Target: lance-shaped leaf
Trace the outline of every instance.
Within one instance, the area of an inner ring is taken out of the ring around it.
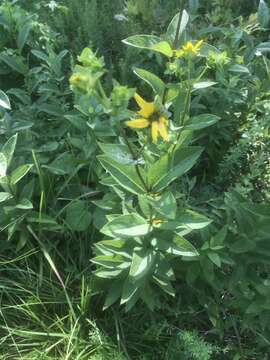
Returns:
[[[12,198],[13,197],[10,193],[6,192],[0,192],[0,203],[3,202],[4,202]]]
[[[115,218],[106,224],[101,230],[103,234],[113,237],[134,237],[143,236],[147,234],[151,231],[151,227],[149,223],[143,218],[139,215],[135,213],[131,213],[133,214],[121,215]]]
[[[143,278],[148,275],[148,274],[153,268],[153,266],[155,262],[155,254],[153,250],[151,249],[145,250],[147,249],[139,249],[141,250],[134,251],[130,268],[129,276],[135,280],[138,280]]]
[[[189,20],[189,16],[186,10],[183,10],[182,14],[179,13],[175,15],[168,27],[166,34],[166,39],[172,44],[174,44],[175,39],[177,35],[178,25],[180,15],[181,17],[179,30],[178,37],[178,41],[185,30]]]
[[[165,90],[165,85],[164,83],[159,77],[152,73],[143,69],[135,68],[134,71],[135,74],[150,85],[155,92],[162,98]]]
[[[14,152],[16,147],[17,141],[17,134],[8,139],[8,140],[3,146],[1,152],[3,153],[7,160],[7,166],[9,166],[12,160]]]
[[[133,164],[136,162],[133,158],[127,146],[128,145],[120,144],[111,144],[99,143],[99,146],[104,153],[111,158],[117,162],[121,164]]]
[[[7,169],[8,165],[7,160],[4,154],[2,153],[0,153],[0,177],[4,177],[6,174]]]
[[[152,35],[133,35],[135,36],[131,36],[126,39],[122,40],[125,44],[138,48],[142,49],[146,49],[154,51],[161,53],[166,56],[171,57],[172,57],[173,53],[173,52],[169,43],[156,36]]]
[[[1,90],[0,91],[0,107],[10,110],[11,108],[9,99],[7,95]]]
[[[114,160],[106,155],[101,155],[97,157],[101,164],[110,174],[114,179],[120,185],[125,189],[135,194],[141,194],[145,193],[145,190],[141,180],[138,175],[136,171],[134,166],[119,163]],[[142,170],[141,171],[142,176],[144,176]]]
[[[32,167],[32,164],[26,164],[19,167],[12,172],[10,180],[11,184],[14,185],[18,183],[29,171]]]
[[[204,128],[208,127],[214,124],[221,119],[217,116],[212,114],[200,114],[202,115],[195,116],[189,119],[185,124],[185,130],[200,130]]]
[[[159,192],[163,189],[167,187],[170,183],[181,176],[192,168],[201,154],[204,148],[198,147],[191,147],[188,146],[179,148],[174,154],[167,154],[162,157],[150,167],[148,174],[148,181],[151,188],[153,192]]]
[[[91,263],[92,262],[105,268],[110,269],[124,269],[130,266],[130,262],[125,261],[125,259],[120,255],[100,255],[91,259]]]
[[[184,238],[178,235],[175,235],[172,240],[165,240],[160,238],[156,238],[151,241],[152,246],[155,248],[172,255],[177,256],[181,256],[192,257],[197,256],[199,255],[195,247],[188,241]]]

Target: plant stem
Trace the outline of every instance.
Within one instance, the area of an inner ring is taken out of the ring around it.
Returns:
[[[137,161],[138,159],[126,135],[124,130],[122,129],[120,129],[121,134],[128,147],[133,159],[135,163],[134,165],[135,167],[136,172],[146,192],[148,193],[149,191],[148,187],[141,173],[141,171]]]
[[[177,45],[179,38],[180,27],[182,18],[183,11],[184,5],[184,0],[180,0],[179,17],[177,25],[175,37],[173,45],[173,49],[176,49],[177,47]]]

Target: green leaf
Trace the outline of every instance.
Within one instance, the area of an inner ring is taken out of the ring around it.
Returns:
[[[173,54],[172,50],[169,44],[158,37],[153,35],[133,35],[135,36],[131,36],[126,39],[122,40],[125,44],[138,48],[142,49],[146,49],[158,52],[163,54],[166,56],[171,57]]]
[[[199,0],[189,0],[189,12],[192,14],[196,14],[197,11],[199,7]]]
[[[105,268],[110,269],[114,269],[119,268],[124,269],[130,266],[130,264],[129,262],[125,262],[125,259],[120,255],[100,255],[91,259],[91,263],[92,262]]]
[[[109,157],[121,164],[134,164],[135,162],[127,146],[128,145],[120,144],[111,144],[99,143],[99,146],[104,153]]]
[[[265,52],[269,52],[270,50],[270,42],[262,42],[264,43],[260,43],[256,48],[256,51],[263,53]]]
[[[0,92],[0,107],[10,110],[11,108],[10,102],[8,97],[1,89]]]
[[[28,69],[26,65],[24,64],[23,59],[24,58],[11,56],[1,53],[0,56],[0,60],[1,60],[8,66],[15,71],[24,75],[27,73]]]
[[[131,301],[132,299],[132,297],[135,301],[136,302],[138,298],[138,289],[139,289],[136,283],[135,283],[128,277],[125,282],[124,285],[121,297],[121,305]],[[133,305],[135,304],[134,302]]]
[[[208,252],[207,255],[210,260],[218,267],[221,267],[221,261],[220,256],[216,253],[212,252]]]
[[[165,85],[164,83],[159,77],[152,73],[143,69],[135,68],[134,71],[135,74],[150,85],[155,92],[162,98],[165,90]]]
[[[150,224],[146,220],[136,213],[131,213],[133,214],[121,215],[115,218],[104,226],[100,231],[106,235],[113,237],[117,237],[119,236],[126,237],[130,237],[143,236],[149,233],[151,229]]]
[[[129,165],[119,163],[115,161],[107,155],[101,155],[97,157],[101,164],[111,175],[117,182],[121,186],[128,191],[135,194],[144,194],[145,190],[143,185],[134,167]]]
[[[159,213],[167,218],[172,219],[174,219],[176,215],[177,206],[175,198],[171,192],[169,191],[165,191],[167,192],[162,193],[162,195],[152,200],[152,204],[154,205],[155,210],[159,212]]]
[[[17,39],[17,45],[20,52],[21,52],[28,38],[31,28],[32,27],[28,24],[25,24],[24,26],[20,28],[19,33]]]
[[[78,164],[77,160],[74,155],[67,152],[61,154],[57,157],[48,165],[42,165],[44,166],[42,167],[47,169],[52,173],[56,175],[62,175],[71,174],[76,172],[78,168]]]
[[[173,155],[167,154],[162,157],[150,167],[148,174],[148,181],[151,188],[153,192],[159,192],[163,189],[167,187],[170,183],[181,176],[192,168],[201,154],[203,150],[201,147],[193,147],[182,147],[177,150]]]
[[[12,198],[14,197],[9,193],[5,192],[0,192],[0,203],[4,202]]]
[[[221,119],[217,116],[212,114],[202,114],[191,118],[186,122],[184,126],[185,130],[200,130],[204,128],[208,127],[214,124]]]
[[[114,269],[116,270],[108,269],[103,269],[103,268],[94,272],[94,275],[97,277],[105,279],[114,279],[121,275],[124,270],[120,269]]]
[[[112,305],[121,297],[122,289],[122,282],[116,281],[114,281],[108,292],[104,303],[103,310],[105,310]]]
[[[210,87],[211,87],[217,84],[217,82],[209,81],[199,81],[201,82],[194,83],[193,86],[194,91],[197,90],[204,89]]]
[[[128,239],[114,239],[112,240],[107,240],[99,241],[99,242],[95,244],[96,254],[109,255],[110,255],[114,254],[123,256],[126,259],[131,260],[132,258],[132,254],[134,246],[134,243]]]
[[[49,59],[48,55],[44,52],[37,50],[31,50],[31,53],[38,58],[48,63],[49,65]]]
[[[89,226],[90,226],[91,222],[91,214],[88,210],[87,204],[83,201],[79,200],[75,201],[74,201],[69,204],[66,210],[66,221],[67,225],[71,228],[72,231],[86,231]]]
[[[269,8],[267,4],[264,0],[260,0],[258,10],[258,14],[257,16],[259,24],[264,28],[268,28],[267,27],[269,23],[270,17]]]
[[[22,199],[16,206],[16,208],[23,210],[28,210],[33,209],[33,204],[27,199]]]
[[[186,10],[183,10],[182,14],[179,13],[175,15],[168,27],[166,34],[166,39],[173,45],[176,37],[177,27],[179,19],[180,15],[181,16],[181,20],[180,24],[178,40],[181,36],[185,30],[187,26],[189,20],[189,16]],[[179,45],[177,44],[176,44],[177,46]]]
[[[134,251],[132,260],[130,268],[129,276],[135,280],[138,280],[143,278],[148,275],[148,274],[151,270],[152,269],[155,262],[155,254],[152,249],[141,249],[136,251]]]
[[[228,70],[231,72],[240,73],[246,74],[250,74],[250,73],[249,69],[245,66],[239,64],[235,64],[231,66],[230,66]]]
[[[16,147],[17,141],[17,134],[15,134],[15,135],[8,139],[8,140],[4,145],[1,152],[3,153],[7,160],[7,166],[9,166],[12,160],[14,152]]]
[[[234,253],[239,254],[248,252],[254,250],[256,247],[256,242],[251,239],[247,238],[246,236],[242,236],[242,238],[238,239],[230,246],[230,250]]]
[[[10,180],[11,184],[14,185],[18,183],[29,171],[32,167],[32,164],[26,164],[19,167],[12,172]]]
[[[191,257],[198,256],[199,254],[193,245],[188,241],[182,237],[178,235],[175,235],[172,240],[166,240],[158,238],[159,239],[152,239],[151,243],[153,247],[172,255],[177,256],[182,256]]]
[[[8,162],[6,157],[1,151],[0,153],[0,178],[6,176],[7,169],[8,165]]]

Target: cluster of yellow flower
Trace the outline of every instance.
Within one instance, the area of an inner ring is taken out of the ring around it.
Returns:
[[[127,121],[124,123],[128,126],[135,129],[142,129],[146,128],[151,127],[151,134],[152,140],[155,144],[157,142],[159,135],[164,141],[168,141],[168,119],[164,117],[156,107],[154,103],[145,101],[142,97],[135,93],[135,99],[140,109],[137,113],[138,118]],[[203,43],[202,39],[194,44],[190,41],[186,43],[183,47],[174,51],[174,55],[177,57],[188,56],[194,56],[198,55],[200,49]]]

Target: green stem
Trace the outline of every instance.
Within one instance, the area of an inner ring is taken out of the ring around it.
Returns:
[[[178,42],[179,38],[180,27],[182,18],[184,4],[184,0],[180,0],[180,4],[179,17],[177,25],[175,37],[173,45],[173,49],[176,49],[177,47]]]
[[[149,191],[148,187],[141,173],[140,167],[139,166],[137,162],[138,158],[135,153],[126,135],[124,130],[122,129],[120,129],[121,134],[128,147],[133,159],[135,162],[135,164],[134,164],[136,172],[146,192],[148,193]]]
[[[188,62],[188,84],[187,93],[185,99],[184,109],[181,118],[180,116],[180,120],[179,124],[182,128],[185,122],[185,119],[188,113],[190,106],[190,101],[192,89],[191,76],[191,60],[189,57]],[[179,139],[180,141],[181,131],[183,129],[179,128],[181,129],[179,130],[175,144],[173,145],[171,153],[175,153],[174,152],[177,146]]]

